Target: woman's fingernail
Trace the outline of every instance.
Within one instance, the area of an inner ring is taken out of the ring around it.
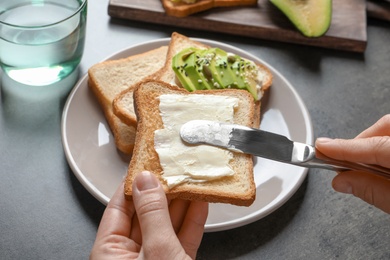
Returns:
[[[333,140],[333,139],[326,137],[320,137],[316,139],[316,143],[327,143]]]
[[[347,194],[352,194],[352,187],[350,183],[346,181],[342,181],[341,180],[337,181],[334,181],[333,184],[333,188],[338,192],[344,193]]]
[[[139,191],[143,191],[151,189],[158,187],[159,183],[157,179],[153,174],[148,171],[143,171],[136,176],[136,186]]]

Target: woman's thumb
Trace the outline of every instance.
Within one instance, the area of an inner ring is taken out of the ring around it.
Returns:
[[[368,203],[373,205],[378,208],[390,214],[390,179],[388,179],[368,173],[364,172],[356,171],[340,172],[333,180],[332,185],[335,190],[343,193],[352,194]]]
[[[146,171],[145,171],[138,174],[135,178],[133,184],[133,200],[141,230],[142,236],[142,243],[143,253],[146,258],[161,257],[157,255],[153,255],[153,253],[163,252],[173,245],[180,244],[174,232],[169,213],[167,199],[164,191],[158,179],[151,173]]]

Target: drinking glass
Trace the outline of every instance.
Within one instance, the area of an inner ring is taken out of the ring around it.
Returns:
[[[33,86],[43,86],[52,84],[65,78],[73,72],[78,66],[82,57],[84,47],[86,27],[87,5],[87,0],[0,0],[0,64],[4,72],[13,80],[20,83]]]

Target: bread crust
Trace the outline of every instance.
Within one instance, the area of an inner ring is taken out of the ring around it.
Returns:
[[[177,17],[185,17],[197,13],[201,12],[217,7],[222,7],[243,6],[253,6],[257,5],[257,0],[199,0],[195,3],[191,4],[183,3],[175,3],[170,0],[161,0],[162,4],[167,15]]]
[[[253,173],[253,161],[251,155],[239,153],[234,153],[231,165],[235,173],[233,176],[226,177],[213,181],[201,183],[185,183],[169,189],[162,177],[163,172],[158,155],[154,147],[154,131],[163,128],[163,123],[160,114],[158,97],[163,94],[174,94],[191,95],[196,94],[233,96],[239,98],[238,110],[234,114],[234,122],[244,125],[252,126],[255,120],[254,113],[255,105],[252,96],[247,92],[234,89],[212,90],[206,90],[190,92],[162,81],[146,80],[137,85],[134,94],[135,108],[138,124],[133,156],[129,166],[127,176],[125,182],[125,193],[128,199],[132,197],[132,185],[135,175],[141,171],[148,170],[157,176],[162,184],[169,199],[179,198],[189,200],[194,200],[211,202],[226,203],[243,206],[248,206],[252,204],[255,198],[256,190]]]
[[[175,73],[172,68],[172,60],[174,56],[182,50],[186,48],[193,47],[201,49],[205,49],[210,48],[210,46],[193,40],[183,35],[176,32],[172,32],[170,43],[168,49],[164,67],[155,73],[153,76],[155,79],[166,82],[170,84],[174,84],[175,80]]]
[[[132,90],[134,84],[148,77],[150,73],[159,70],[164,64],[168,46],[162,46],[162,47],[143,53],[117,60],[110,60],[98,63],[91,67],[88,71],[89,78],[88,85],[97,99],[104,113],[105,117],[114,137],[116,147],[122,152],[126,154],[131,154],[134,147],[136,124],[136,120],[134,116],[128,120],[128,116],[119,118],[114,112],[113,101],[117,95],[128,89]],[[142,69],[147,72],[141,73],[132,73],[140,64],[142,64]],[[153,60],[157,59],[153,62],[144,62],[144,60]]]

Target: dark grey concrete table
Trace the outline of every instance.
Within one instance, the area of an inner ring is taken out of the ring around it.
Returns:
[[[14,98],[3,88],[1,96],[0,117],[0,259],[86,259],[89,254],[104,207],[78,181],[67,164],[61,141],[60,123],[64,99],[48,99],[37,104],[28,99]],[[390,111],[390,23],[368,20],[368,46],[365,54],[359,54],[227,36],[228,35],[193,31],[127,21],[111,20],[107,14],[107,1],[90,1],[89,6],[88,28],[85,53],[80,68],[80,75],[84,75],[89,67],[115,52],[131,45],[153,39],[169,37],[173,30],[192,37],[206,38],[224,42],[242,48],[266,61],[284,75],[298,91],[309,110],[313,124],[315,137],[322,136],[351,138]],[[311,170],[299,190],[280,208],[266,217],[251,224],[231,230],[205,234],[198,255],[200,259],[390,259],[390,216],[352,196],[337,193],[331,189],[331,181],[335,173],[323,170]]]

